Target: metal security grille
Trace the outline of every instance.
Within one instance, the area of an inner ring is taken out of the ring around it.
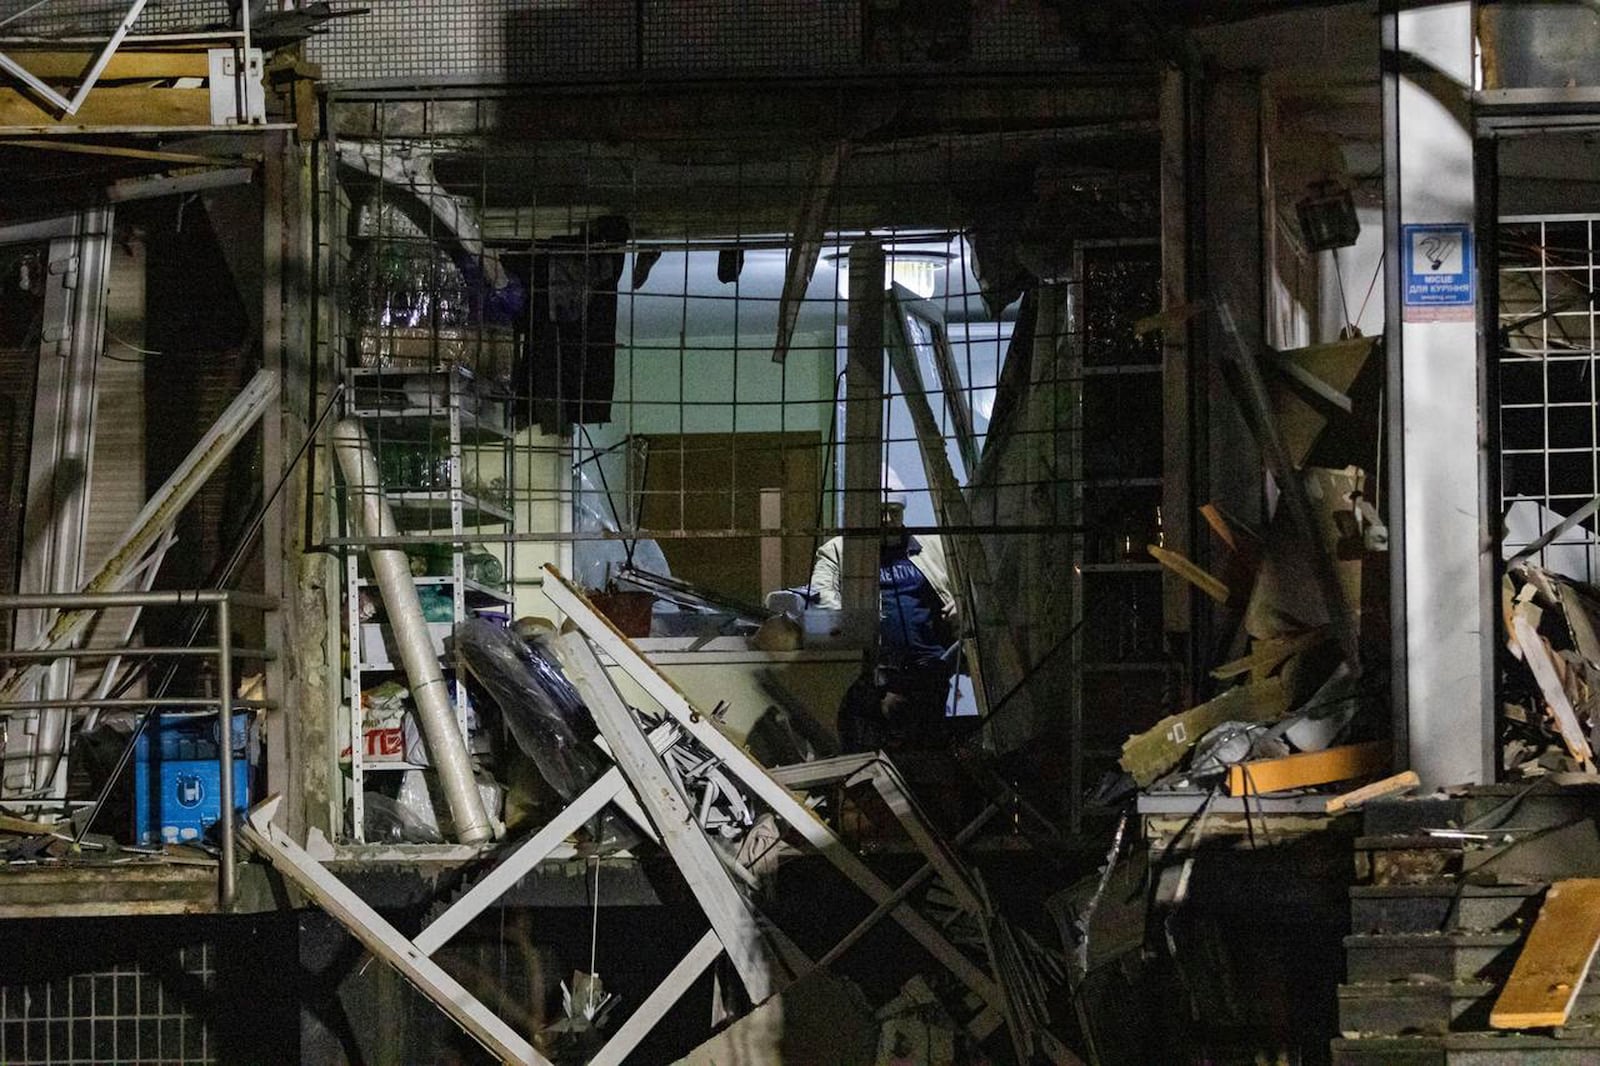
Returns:
[[[1071,360],[1085,327],[1069,321],[1077,296],[1070,234],[1111,239],[1153,232],[1157,201],[1146,132],[996,127],[994,117],[854,147],[834,173],[826,164],[834,145],[798,143],[766,128],[650,130],[649,135],[588,140],[544,99],[416,102],[375,93],[346,103],[337,94],[321,231],[332,302],[328,362],[383,393],[353,397],[380,459],[386,494],[428,515],[401,519],[404,547],[431,577],[424,547],[492,554],[513,583],[514,615],[539,614],[539,564],[551,560],[593,590],[664,572],[734,604],[760,604],[772,590],[809,587],[817,547],[847,524],[846,490],[841,480],[852,255],[869,238],[886,257],[886,352],[915,363],[954,477],[972,490],[964,536],[983,538],[1004,621],[981,623],[1018,641],[1011,662],[1039,666],[1023,681],[990,683],[993,701],[1025,688],[999,718],[1025,736],[1049,722],[1055,754],[1041,755],[1039,803],[1056,810],[1088,780],[1056,774],[1071,736],[1059,703],[1069,656],[1064,626],[1080,501],[1106,524],[1096,583],[1134,585],[1133,606],[1117,616],[1122,645],[1092,650],[1118,700],[1137,678],[1161,694],[1159,576],[1142,549],[1155,535],[1160,453],[1159,363],[1120,333],[1159,302],[1149,249],[1099,249],[1090,337],[1100,346]],[[514,432],[487,432],[420,472],[386,465],[404,419],[445,421],[449,397],[372,380],[448,364],[467,364],[513,403]],[[941,526],[901,373],[885,361],[882,485],[870,487],[874,525],[881,492],[904,499],[906,526],[926,534]],[[772,359],[794,223],[824,179],[831,184],[821,249],[784,362]],[[1019,225],[1040,225],[1028,268],[978,269],[988,234],[1010,241]],[[348,707],[382,698],[369,679],[393,662],[358,640],[361,669],[349,677]],[[1102,434],[1092,463],[1078,456],[1076,396],[1092,394]],[[697,636],[691,608],[644,618],[655,636]],[[361,601],[363,575],[351,570],[350,629],[382,626]],[[354,559],[369,540],[333,522],[327,543]],[[552,122],[562,136],[508,137],[526,122]],[[362,771],[363,789],[388,789],[400,774]],[[371,746],[352,712],[351,753]],[[403,164],[420,184],[380,179]],[[352,832],[383,831],[352,815]],[[327,514],[343,511],[338,481]],[[502,270],[512,284],[484,283]]]
[[[115,28],[130,9],[130,0],[54,0],[41,6],[34,0],[3,0],[0,4],[0,20],[20,15],[2,31],[7,34],[52,36],[106,33]],[[226,26],[231,18],[229,0],[150,0],[134,26],[134,34],[164,33]]]
[[[173,947],[161,974],[148,963],[126,963],[48,981],[0,986],[0,1061],[10,1066],[69,1066],[99,1064],[141,1064],[145,1066],[216,1063],[217,1059],[208,1028],[192,1010],[198,988],[202,994],[215,983],[211,945],[204,943]],[[180,997],[169,985],[176,981],[188,986],[187,998]]]
[[[1499,230],[1499,352],[1495,360],[1499,401],[1501,512],[1508,517],[1504,549],[1515,552],[1594,497],[1600,484],[1600,437],[1596,422],[1597,386],[1596,308],[1593,301],[1600,216],[1564,215],[1504,220]],[[1586,570],[1576,577],[1597,581],[1596,552],[1566,552]],[[1593,538],[1596,523],[1592,518],[1561,538],[1561,543]]]
[[[331,80],[347,83],[423,81],[540,82],[647,75],[661,77],[756,74],[837,75],[925,69],[1052,70],[1077,57],[1077,49],[1055,5],[1039,0],[974,5],[967,0],[890,3],[873,0],[501,0],[336,0],[334,9],[371,8],[367,14],[337,21],[309,44],[308,53]]]

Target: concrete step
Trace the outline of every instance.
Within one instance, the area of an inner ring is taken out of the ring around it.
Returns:
[[[1578,817],[1600,815],[1600,786],[1568,783],[1564,786],[1515,784],[1483,786],[1450,796],[1439,794],[1381,799],[1362,808],[1362,832],[1368,836],[1416,834],[1430,828],[1461,827],[1477,823],[1500,825],[1557,825]]]
[[[1489,1015],[1502,987],[1500,982],[1484,981],[1447,983],[1432,981],[1349,984],[1339,988],[1340,1030],[1347,1037],[1441,1035],[1453,1032],[1489,1032]],[[1600,1025],[1600,980],[1590,980],[1578,996],[1567,1030],[1594,1029]]]
[[[1457,932],[1433,934],[1355,934],[1344,938],[1347,964],[1347,984],[1360,984],[1418,980],[1432,980],[1447,983],[1466,981],[1502,981],[1509,974],[1523,939],[1522,932]]]
[[[1462,871],[1465,842],[1422,835],[1373,835],[1355,838],[1353,849],[1356,881],[1377,885],[1452,884]]]
[[[1483,886],[1437,883],[1432,884],[1355,886],[1350,889],[1352,934],[1417,933],[1437,933],[1455,931],[1513,931],[1526,927],[1537,915],[1546,885]]]
[[[1392,1037],[1369,1039],[1336,1039],[1331,1043],[1332,1066],[1596,1066],[1600,1061],[1600,1038],[1590,1033],[1559,1035],[1456,1033],[1443,1036]]]

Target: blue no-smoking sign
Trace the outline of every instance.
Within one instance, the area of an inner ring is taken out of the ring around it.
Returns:
[[[1404,263],[1404,317],[1406,321],[1471,320],[1475,305],[1474,260],[1471,229],[1467,224],[1413,224],[1402,226],[1402,247]]]

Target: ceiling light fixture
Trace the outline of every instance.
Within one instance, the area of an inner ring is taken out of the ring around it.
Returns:
[[[885,290],[899,285],[923,299],[931,299],[937,290],[940,271],[946,270],[954,256],[947,252],[918,250],[898,250],[888,246],[885,250]],[[837,271],[837,291],[840,299],[849,300],[849,273],[848,252],[824,257]]]

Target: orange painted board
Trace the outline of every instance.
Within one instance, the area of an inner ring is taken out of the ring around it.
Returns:
[[[1600,942],[1600,879],[1574,879],[1555,882],[1548,890],[1536,920],[1491,1013],[1490,1025],[1497,1029],[1523,1029],[1565,1025],[1578,994],[1585,981]]]
[[[146,52],[123,48],[114,53],[99,78],[100,83],[121,80],[168,80],[184,77],[209,78],[209,57],[205,50]],[[60,50],[40,51],[16,49],[9,52],[12,59],[39,78],[49,81],[66,81],[73,92],[97,59],[97,52]]]
[[[76,115],[60,119],[44,105],[23,91],[7,88],[0,89],[0,128],[19,130],[71,130],[110,126],[149,127],[172,126],[209,126],[211,122],[209,89],[164,89],[141,87],[98,87],[90,92]]]
[[[1321,751],[1300,753],[1280,758],[1253,760],[1229,766],[1227,785],[1229,795],[1258,794],[1321,785],[1384,772],[1390,768],[1393,747],[1387,740],[1368,743],[1338,746]]]

